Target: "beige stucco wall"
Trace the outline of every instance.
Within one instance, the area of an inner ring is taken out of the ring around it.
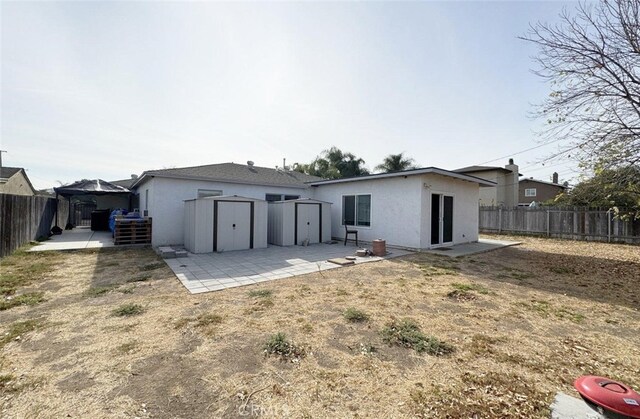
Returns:
[[[25,176],[23,171],[19,171],[9,178],[7,182],[0,182],[0,193],[18,195],[26,195],[31,196],[35,195],[35,193],[26,177]]]

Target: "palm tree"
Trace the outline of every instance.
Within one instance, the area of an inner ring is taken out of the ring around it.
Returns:
[[[415,168],[415,162],[413,158],[404,158],[404,152],[397,154],[391,154],[384,158],[383,163],[375,167],[375,171],[387,172],[385,173],[400,171]]]

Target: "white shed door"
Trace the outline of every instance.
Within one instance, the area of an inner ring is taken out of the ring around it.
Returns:
[[[297,207],[297,244],[301,246],[306,239],[311,244],[320,242],[320,205],[312,204],[298,204]]]
[[[218,202],[217,223],[217,251],[223,251],[242,250],[250,248],[251,207],[251,203],[247,202]]]

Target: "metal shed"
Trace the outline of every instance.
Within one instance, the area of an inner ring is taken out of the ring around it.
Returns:
[[[306,242],[310,244],[331,241],[331,203],[307,198],[293,200],[270,202],[268,206],[268,243],[280,246],[301,245]]]
[[[185,248],[194,253],[204,253],[261,248],[267,248],[267,201],[234,195],[209,197],[185,201],[184,223],[185,227],[184,236]]]

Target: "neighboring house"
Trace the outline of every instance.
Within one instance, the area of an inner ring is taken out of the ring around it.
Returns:
[[[27,195],[32,196],[37,194],[37,192],[32,185],[24,169],[23,168],[5,167],[0,167],[0,193],[18,195]]]
[[[280,170],[255,166],[251,164],[222,163],[202,166],[145,171],[130,187],[137,193],[140,211],[153,218],[152,246],[184,244],[184,201],[210,196],[233,195],[272,201],[312,197],[310,187],[306,182],[321,180],[320,178],[293,171]]]
[[[480,189],[479,206],[494,206],[515,207],[519,202],[518,196],[519,190],[519,180],[518,166],[513,163],[513,159],[510,159],[508,164],[504,167],[486,166],[471,166],[455,170],[456,173],[462,173],[494,182],[497,186],[484,188]]]
[[[130,178],[121,180],[109,181],[109,183],[116,185],[121,186],[125,188],[130,189],[134,183],[135,183],[138,178],[138,175],[132,173]]]
[[[337,239],[344,238],[345,224],[359,231],[359,239],[365,241],[382,238],[390,245],[418,249],[478,241],[478,213],[477,208],[480,186],[493,187],[494,183],[480,178],[435,168],[428,168],[334,180],[326,180],[296,172],[246,165],[223,163],[203,166],[145,171],[131,187],[139,196],[140,209],[153,218],[153,246],[184,244],[184,201],[207,196],[234,195],[271,201],[310,198],[331,202],[332,236]]]
[[[519,205],[528,205],[535,201],[539,203],[554,199],[559,194],[563,192],[567,189],[567,186],[558,183],[558,174],[554,172],[552,182],[538,180],[531,178],[519,180]]]
[[[358,230],[359,239],[370,241],[379,238],[386,239],[387,245],[418,249],[426,249],[440,246],[474,242],[478,240],[478,201],[481,187],[494,187],[495,183],[479,178],[432,167],[391,173],[368,175],[352,178],[312,182],[315,191],[314,195],[316,199],[332,202],[332,236],[336,238],[344,238],[345,226]]]

